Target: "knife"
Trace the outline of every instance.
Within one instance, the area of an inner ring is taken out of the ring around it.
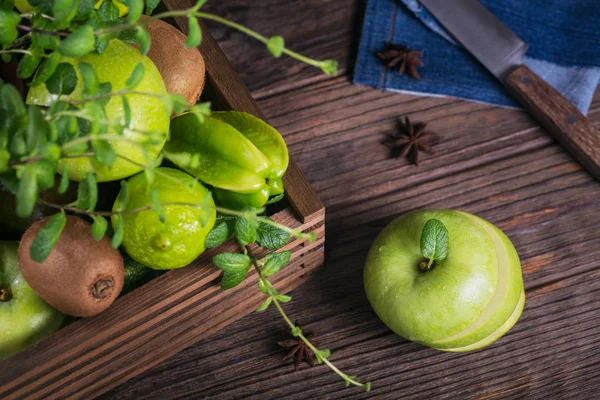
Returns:
[[[600,131],[575,107],[555,89],[524,65],[522,61],[528,45],[476,0],[420,0],[423,6],[485,67],[504,84],[513,98],[525,108],[538,123],[597,179],[600,180]]]

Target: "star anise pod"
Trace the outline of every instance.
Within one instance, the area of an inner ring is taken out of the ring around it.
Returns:
[[[289,329],[286,329],[286,339],[276,343],[280,346],[290,350],[281,360],[285,360],[294,356],[294,364],[296,371],[301,363],[304,359],[311,367],[315,365],[315,361],[313,352],[301,339],[293,336],[289,333]],[[316,333],[308,331],[304,331],[303,334],[312,344],[316,346],[316,342],[310,339],[315,338]],[[299,327],[300,327],[297,319],[294,324]]]
[[[409,118],[405,116],[405,123],[398,122],[398,132],[388,136],[382,143],[392,149],[393,156],[397,158],[407,156],[412,150],[412,160],[415,165],[418,165],[419,159],[419,151],[423,151],[431,155],[437,154],[431,146],[430,141],[434,140],[438,137],[432,132],[425,132],[426,123],[421,123],[414,125],[410,122]]]
[[[391,68],[398,68],[398,74],[402,75],[406,72],[411,77],[418,80],[421,77],[417,71],[416,67],[423,67],[425,63],[419,58],[423,55],[423,51],[411,50],[405,45],[396,45],[388,44],[387,48],[382,52],[377,52],[376,54],[379,59],[386,63],[387,66]]]

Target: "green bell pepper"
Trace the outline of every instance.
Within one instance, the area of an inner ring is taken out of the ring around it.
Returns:
[[[270,197],[284,192],[282,178],[288,166],[289,158],[287,147],[279,132],[263,121],[247,113],[234,111],[215,112],[201,124],[193,114],[185,114],[172,120],[170,128],[170,137],[163,150],[166,157],[176,165],[205,183],[212,186],[216,205],[239,209],[250,207],[258,208],[263,206]]]

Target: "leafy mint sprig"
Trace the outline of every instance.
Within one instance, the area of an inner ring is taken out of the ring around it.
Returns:
[[[428,271],[432,269],[435,261],[441,261],[447,257],[449,250],[449,241],[448,230],[440,220],[436,219],[430,219],[425,224],[421,234],[420,246],[422,255],[425,259],[419,265],[419,269]]]
[[[368,392],[371,388],[370,382],[362,383],[356,380],[356,376],[349,376],[337,368],[329,359],[332,352],[328,349],[319,349],[315,346],[304,336],[300,327],[295,325],[285,312],[281,304],[291,301],[291,296],[280,294],[268,278],[272,276],[289,264],[291,257],[291,251],[279,251],[270,253],[260,260],[255,257],[248,241],[248,237],[254,237],[261,247],[271,250],[276,250],[286,245],[290,238],[289,234],[273,225],[266,224],[261,221],[257,224],[243,223],[238,222],[244,217],[235,218],[227,217],[221,217],[207,238],[205,244],[209,247],[220,244],[234,236],[243,249],[243,253],[223,253],[216,255],[213,259],[213,264],[223,271],[221,285],[222,289],[230,289],[240,284],[246,277],[253,266],[259,276],[258,289],[268,297],[257,310],[261,312],[267,310],[273,304],[288,326],[293,336],[301,339],[315,355],[319,364],[325,364],[343,379],[347,387],[351,384],[362,388]],[[309,237],[309,241],[314,241],[316,237]]]

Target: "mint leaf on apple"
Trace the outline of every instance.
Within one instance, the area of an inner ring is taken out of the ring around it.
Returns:
[[[432,265],[434,261],[441,261],[447,257],[449,249],[449,243],[448,230],[440,220],[436,219],[429,219],[422,230],[420,243],[422,256],[429,259],[428,268]]]

